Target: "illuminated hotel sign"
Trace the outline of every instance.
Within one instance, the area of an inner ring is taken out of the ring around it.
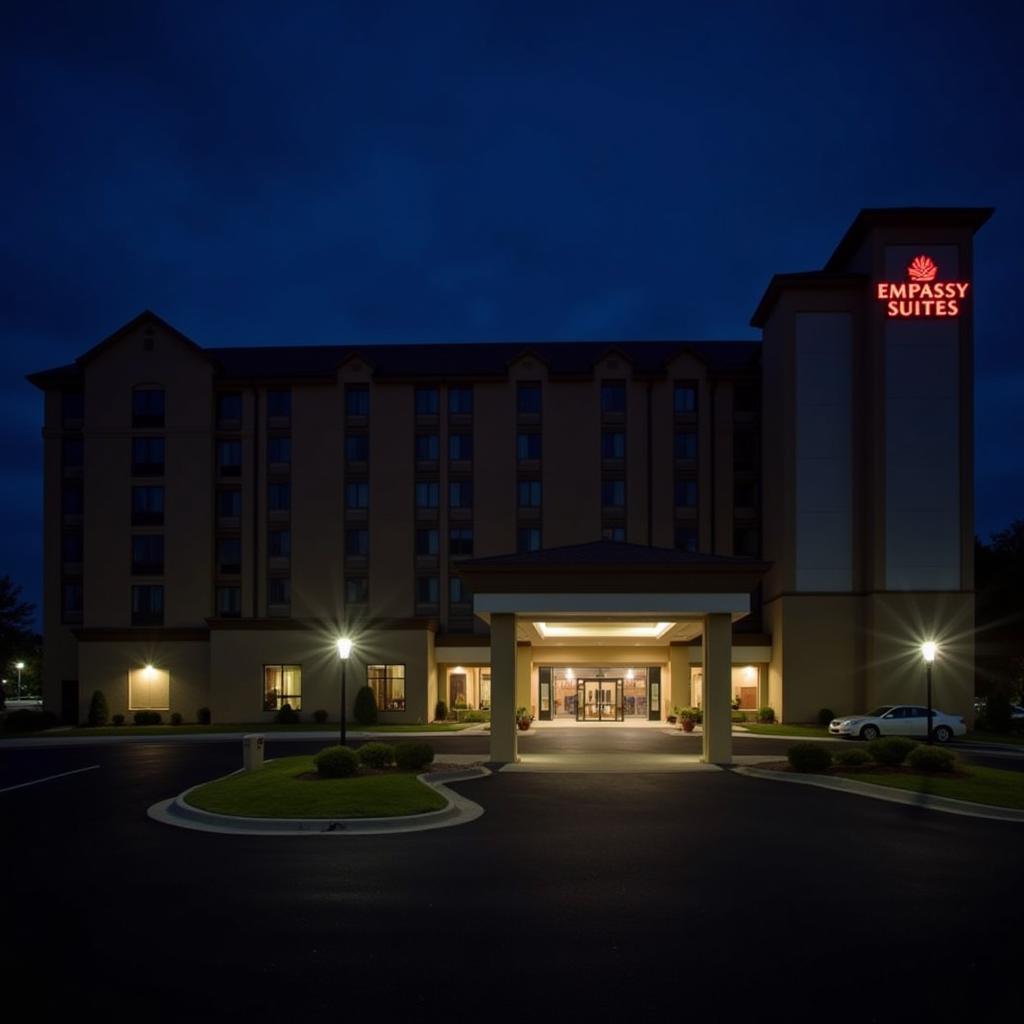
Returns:
[[[936,281],[938,267],[931,258],[925,255],[917,255],[907,267],[908,280],[903,282],[878,282],[877,287],[877,299],[886,302],[887,316],[892,317],[954,317],[959,314],[961,301],[966,297],[970,285],[966,282]]]

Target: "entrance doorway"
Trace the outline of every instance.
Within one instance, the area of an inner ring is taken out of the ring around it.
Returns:
[[[636,667],[596,666],[575,669],[567,666],[538,666],[538,707],[540,721],[555,720],[585,722],[615,722],[658,721],[661,717],[661,670],[659,666]]]
[[[580,678],[577,683],[577,721],[623,721],[623,682],[621,678],[610,679],[606,678],[594,679]]]

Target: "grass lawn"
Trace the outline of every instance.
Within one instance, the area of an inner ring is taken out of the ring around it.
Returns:
[[[746,723],[745,727],[751,734],[764,735],[829,738],[828,728],[807,725],[785,724],[768,724]]]
[[[1024,809],[1024,773],[972,765],[964,768],[969,774],[960,777],[895,773],[840,771],[830,773],[861,782],[893,787],[938,796],[996,806]]]
[[[84,726],[59,728],[42,732],[14,732],[0,734],[0,738],[73,737],[136,735],[151,735],[149,736],[232,733],[313,732],[338,732],[338,725],[335,721],[322,724],[307,722],[288,725],[273,723],[250,723],[201,725],[194,723],[186,723],[179,726],[164,725],[152,726],[138,726],[134,725],[93,727]],[[360,733],[455,732],[470,728],[470,724],[448,723],[378,725],[374,726],[363,726],[349,722],[348,733]]]
[[[186,802],[201,809],[221,814],[253,817],[316,818],[350,817],[355,818],[405,816],[443,809],[446,803],[442,796],[419,781],[413,773],[399,772],[338,779],[299,779],[300,774],[315,771],[312,756],[279,758],[256,772],[242,773],[209,783],[190,793]]]
[[[1024,746],[1024,734],[1004,734],[979,731],[971,731],[962,739],[968,742],[972,741],[998,743]]]

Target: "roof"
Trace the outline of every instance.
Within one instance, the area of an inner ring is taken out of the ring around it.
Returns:
[[[471,559],[459,562],[459,572],[476,569],[569,568],[661,569],[674,567],[704,569],[713,567],[751,569],[764,566],[760,560],[748,557],[685,552],[674,549],[603,540],[588,543],[541,549],[536,551]]]
[[[824,270],[779,274],[774,275],[750,321],[753,327],[764,327],[775,305],[778,301],[783,291],[793,289],[811,290],[818,289],[833,291],[848,289],[862,289],[868,280],[865,275],[844,273],[835,273]]]

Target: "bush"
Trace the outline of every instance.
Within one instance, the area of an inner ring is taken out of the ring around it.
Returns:
[[[368,686],[363,686],[357,692],[354,703],[353,716],[356,722],[363,725],[373,725],[377,723],[378,717],[376,699],[373,690]]]
[[[12,733],[22,733],[37,732],[56,727],[60,722],[57,715],[48,711],[34,711],[27,709],[18,709],[8,713],[3,723],[4,731]]]
[[[434,761],[434,751],[431,745],[427,743],[414,741],[405,741],[397,744],[394,748],[395,761],[399,769],[406,771],[418,771]]]
[[[470,710],[461,715],[460,721],[467,723],[482,723],[490,721],[490,714],[488,711]]]
[[[88,725],[93,726],[102,726],[107,724],[109,717],[109,713],[107,701],[104,693],[100,690],[96,690],[91,697],[87,720]]]
[[[119,713],[112,716],[112,724],[115,726],[123,726],[125,723],[125,716]]]
[[[170,717],[170,724],[173,726],[178,726],[182,725],[183,721],[182,715],[178,712],[173,712]]]
[[[196,717],[199,724],[207,725],[211,724],[212,716],[210,708],[206,707],[202,707],[198,709]]]
[[[760,724],[773,724],[775,721],[775,711],[769,706],[758,708],[757,719]]]
[[[158,725],[162,724],[162,715],[157,711],[137,711],[133,717],[134,723],[141,726],[154,725]]]
[[[957,759],[953,752],[939,747],[919,745],[907,755],[907,762],[910,768],[916,771],[925,773],[940,772],[952,772],[956,770]]]
[[[292,708],[289,703],[285,703],[275,714],[275,722],[279,724],[297,724],[300,720],[300,716],[298,712]]]
[[[982,719],[985,730],[997,733],[1009,733],[1013,724],[1011,704],[1006,695],[1000,692],[995,692],[988,697]]]
[[[817,724],[821,727],[827,727],[836,716],[832,710],[828,708],[821,708],[817,714]]]
[[[840,750],[834,754],[834,761],[839,765],[847,767],[856,767],[870,764],[872,759],[869,753],[865,750],[859,747],[851,747],[849,748]]]
[[[326,778],[337,778],[357,775],[359,760],[354,750],[346,746],[335,745],[324,749],[314,756],[313,761],[319,775]]]
[[[442,700],[438,700],[435,706],[435,721],[444,721],[447,717],[447,704]]]
[[[733,710],[731,714],[731,721],[734,723],[742,723],[746,721],[746,715],[741,711],[737,710]]]
[[[325,724],[328,719],[328,711],[321,709],[313,711],[313,720],[318,724]]]
[[[885,766],[892,767],[901,765],[912,750],[918,745],[912,740],[902,737],[891,736],[877,738],[869,743],[868,748],[873,759],[878,763]]]
[[[798,743],[788,748],[787,757],[792,768],[799,772],[820,772],[830,767],[832,759],[829,750],[819,744],[811,743]]]
[[[392,745],[381,742],[373,742],[362,745],[356,752],[360,763],[371,768],[384,769],[395,761],[395,751]]]
[[[695,724],[702,724],[702,709],[697,707],[685,707],[678,710],[678,718],[681,719],[687,718],[691,719]]]

